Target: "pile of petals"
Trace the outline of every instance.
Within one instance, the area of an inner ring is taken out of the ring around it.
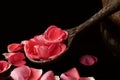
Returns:
[[[13,70],[10,75],[11,76],[13,80],[96,80],[92,77],[80,77],[80,76],[76,68],[74,67],[67,71],[63,73],[59,76],[54,74],[55,73],[51,70],[50,70],[46,72],[44,74],[42,69],[37,69],[29,67],[29,66],[24,65],[19,67],[18,67]]]
[[[25,53],[27,57],[33,59],[37,60],[44,59],[48,59],[53,58],[59,55],[65,51],[66,47],[66,44],[65,46],[64,42],[67,38],[68,34],[65,30],[62,30],[62,29],[52,25],[53,26],[51,26],[48,28],[47,29],[43,34],[36,36],[33,38],[29,40],[23,42],[24,46]]]
[[[53,71],[51,70],[45,72],[44,73],[42,69],[37,69],[33,67],[30,67],[26,65],[26,57],[35,60],[44,60],[54,58],[60,55],[66,50],[66,46],[65,43],[64,43],[68,36],[68,32],[57,27],[58,26],[51,25],[53,26],[48,27],[44,33],[39,35],[37,35],[32,38],[28,40],[24,40],[19,43],[13,43],[8,45],[7,48],[8,52],[2,54],[4,55],[6,60],[0,60],[0,73],[2,73],[6,71],[10,68],[11,64],[12,65],[16,67],[12,70],[10,75],[13,80],[94,80],[94,78],[92,77],[80,77],[79,73],[75,67],[65,72],[64,72],[60,75],[55,75]],[[97,62],[97,58],[93,56],[89,55],[85,55],[80,58],[80,63],[87,66],[91,66],[92,65],[96,62]]]
[[[13,43],[8,45],[8,51],[10,52],[14,52],[19,51],[23,49],[23,50],[25,53],[26,57],[31,59],[38,60],[55,58],[57,56],[63,53],[66,49],[66,44],[63,42],[67,39],[68,35],[68,32],[57,27],[57,26],[52,25],[46,29],[45,32],[39,35],[37,35],[32,38],[28,40],[21,41],[21,43]]]

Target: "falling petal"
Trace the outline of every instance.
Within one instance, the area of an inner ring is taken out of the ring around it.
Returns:
[[[84,56],[80,57],[80,63],[86,66],[91,66],[95,64],[98,60],[97,57],[96,57],[92,55],[82,55]]]

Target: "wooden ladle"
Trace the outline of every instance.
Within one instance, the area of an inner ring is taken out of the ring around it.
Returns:
[[[73,28],[69,29],[67,29],[68,33],[67,45],[67,49],[64,51],[65,52],[60,55],[52,59],[46,60],[42,60],[38,61],[30,59],[29,60],[33,63],[40,65],[51,64],[49,63],[55,62],[57,62],[55,61],[61,59],[64,55],[68,54],[69,49],[75,36],[76,34],[77,36],[77,32],[78,33],[86,28],[90,27],[91,26],[96,23],[100,22],[102,20],[106,17],[110,15],[119,10],[120,10],[120,0],[115,0],[111,2],[105,6],[100,10],[96,13],[90,18],[83,23]]]

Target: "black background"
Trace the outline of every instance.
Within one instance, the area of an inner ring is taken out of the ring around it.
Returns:
[[[0,8],[2,8],[0,18],[0,32],[1,30],[0,37],[0,53],[3,54],[1,53],[7,52],[7,45],[14,42],[20,42],[23,40],[31,38],[36,35],[39,34],[43,33],[45,29],[51,25],[55,25],[62,28],[62,29],[66,29],[74,27],[82,23],[89,18],[95,13],[101,9],[102,8],[101,1],[102,0],[80,0],[79,2],[75,2],[69,1],[68,3],[62,2],[56,2],[52,3],[46,2],[40,2],[36,4],[32,3],[32,4],[22,2],[22,4],[20,3],[13,4],[5,3],[6,4]],[[99,28],[99,24],[96,24],[92,26],[79,33],[75,38],[72,45],[70,54],[73,55],[68,58],[69,59],[64,59],[58,63],[47,69],[53,69],[55,73],[56,74],[60,74],[65,71],[73,67],[76,67],[80,73],[81,76],[93,76],[98,80],[114,80],[118,77],[120,77],[116,74],[119,73],[118,67],[119,61],[114,58],[110,53],[108,53],[102,40]],[[81,65],[79,62],[79,57],[85,54],[90,54],[95,56],[98,57],[98,61],[99,62],[94,65],[89,67]],[[4,58],[1,54],[0,56],[1,59],[5,59]]]

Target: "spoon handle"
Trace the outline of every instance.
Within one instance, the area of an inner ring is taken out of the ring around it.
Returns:
[[[115,0],[113,1],[112,1],[108,4],[105,6],[95,14],[93,16],[83,23],[75,27],[70,29],[71,32],[72,30],[74,35],[79,32],[85,28],[90,26],[100,21],[106,17],[107,16],[108,16],[117,11],[120,10],[120,0]]]

